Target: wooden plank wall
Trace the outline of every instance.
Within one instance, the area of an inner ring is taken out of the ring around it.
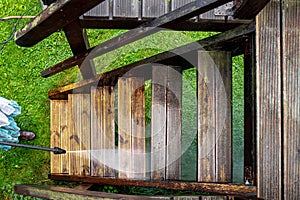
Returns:
[[[153,66],[152,77],[152,105],[151,136],[151,180],[179,180],[181,177],[181,121],[182,104],[181,99],[182,94],[181,67]]]
[[[60,147],[61,145],[61,140],[60,135],[61,137],[60,130],[60,100],[54,100],[50,101],[51,116],[50,117],[50,146],[51,148],[56,147]],[[61,166],[61,155],[50,154],[51,161],[50,166],[50,172],[53,173],[61,173],[60,164]]]
[[[231,102],[231,52],[203,51],[199,51],[198,54],[198,182],[231,182]]]
[[[267,199],[298,199],[300,195],[299,182],[300,177],[299,126],[299,120],[300,116],[299,107],[300,98],[299,93],[299,61],[300,57],[299,50],[299,31],[300,27],[299,18],[299,1],[289,0],[285,1],[273,0],[267,6],[257,17],[257,32],[256,36],[257,44],[257,124],[258,171],[258,196]]]

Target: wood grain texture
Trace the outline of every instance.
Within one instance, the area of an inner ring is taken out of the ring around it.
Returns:
[[[69,145],[70,139],[69,141],[70,136],[69,121],[68,123],[69,115],[69,104],[67,100],[60,100],[60,124],[61,140],[61,144],[60,148],[64,149],[67,151],[66,154],[62,154],[61,157],[61,173],[69,173]]]
[[[50,134],[51,132],[50,139],[50,146],[51,148],[56,147],[60,147],[61,145],[61,139],[60,120],[60,100],[52,100],[54,101],[50,101]],[[50,168],[50,172],[53,173],[61,173],[61,155],[50,154],[51,161]]]
[[[231,100],[231,54],[227,52],[207,51],[199,51],[198,54],[198,130],[198,181],[203,182],[231,182]]]
[[[200,191],[205,192],[212,192],[216,194],[230,195],[234,195],[242,197],[246,197],[255,199],[256,193],[256,187],[252,186],[241,185],[231,184],[209,183],[190,182],[176,181],[147,181],[139,180],[117,179],[105,178],[93,177],[75,176],[63,175],[51,174],[49,177],[50,179],[55,180],[72,181],[89,183],[110,185],[123,186],[145,187],[167,189],[184,191],[182,190],[188,190],[198,192]]]
[[[280,1],[276,0],[272,0],[266,7],[256,18],[257,30],[256,35],[257,59],[257,88],[256,90],[257,96],[257,177],[258,197],[266,199],[282,199],[282,174],[283,170],[282,161],[282,118],[282,97],[281,78],[282,74],[281,61],[282,58],[280,49],[281,45],[280,36]]]
[[[283,91],[284,113],[284,134],[283,138],[284,144],[284,178],[283,182],[284,192],[284,199],[296,199],[300,197],[300,124],[300,49],[300,2],[295,0],[287,0],[282,3],[283,21],[283,39]]]

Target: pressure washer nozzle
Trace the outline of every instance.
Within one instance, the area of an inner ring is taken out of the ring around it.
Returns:
[[[56,154],[65,154],[66,152],[67,151],[58,147],[54,147],[53,149],[53,153]]]

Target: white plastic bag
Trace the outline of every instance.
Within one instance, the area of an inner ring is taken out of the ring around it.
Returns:
[[[0,110],[0,127],[7,126],[10,124],[8,117],[2,112]]]
[[[2,97],[0,97],[0,109],[4,114],[8,116],[12,114],[15,110],[15,108],[8,104],[12,103],[11,102],[11,101],[6,99]]]

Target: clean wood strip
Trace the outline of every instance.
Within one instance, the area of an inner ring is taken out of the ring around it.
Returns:
[[[60,100],[51,100],[50,103],[50,113],[51,111],[50,122],[50,146],[51,148],[56,147],[60,147],[61,145],[60,136],[61,138],[60,121]],[[60,169],[61,163],[61,155],[52,154],[51,152],[50,156],[51,160],[50,171],[52,173],[61,173],[61,167]]]
[[[103,156],[102,150],[104,149],[104,142],[102,125],[103,117],[102,115],[103,111],[103,105],[101,99],[103,95],[103,88],[101,87],[92,87],[91,90],[91,176],[98,176],[103,177],[104,173],[104,167],[102,162]]]
[[[61,157],[61,173],[69,173],[69,145],[70,139],[69,141],[70,136],[69,123],[68,121],[69,117],[69,104],[67,100],[60,100],[60,123],[61,141],[61,148],[66,150],[67,151],[66,154],[62,154]]]
[[[166,141],[167,148],[166,157],[166,180],[181,180],[181,152],[182,120],[182,80],[181,67],[167,67],[167,75],[166,73],[167,82],[166,95],[167,99],[166,103],[167,107],[167,113],[166,122],[167,120]]]
[[[132,119],[131,124],[132,122],[131,128],[132,134],[131,132],[132,142],[132,169],[134,173],[133,176],[134,179],[146,179],[146,146],[145,123],[145,94],[144,79],[140,78],[132,78],[132,95],[131,100],[132,104],[131,107]]]
[[[276,0],[272,0],[260,14],[256,17],[256,39],[257,81],[256,93],[257,95],[257,167],[257,177],[258,197],[266,199],[282,199],[283,194],[282,193],[282,174],[283,170],[282,161],[282,125],[281,123],[283,118],[282,113],[282,105],[281,70],[281,54],[280,49],[281,45],[280,38],[280,6],[281,2]]]
[[[152,77],[152,105],[151,128],[151,180],[165,180],[166,178],[165,170],[166,160],[166,135],[167,125],[166,120],[167,116],[166,100],[167,96],[166,87],[166,82],[167,68],[164,66],[153,66]]]
[[[131,173],[132,166],[131,168],[132,163],[131,150],[132,145],[131,136],[131,100],[132,93],[131,82],[131,78],[125,78],[121,77],[123,78],[119,78],[118,83],[118,136],[119,170],[119,178],[131,178]]]
[[[79,120],[80,122],[81,115],[78,114],[79,105],[80,95],[74,94],[70,94],[68,95],[69,107],[69,119],[68,121],[70,125],[69,124],[70,132],[70,137],[69,146],[70,144],[69,151],[70,149],[69,160],[70,169],[69,174],[72,175],[81,175],[80,170],[80,134],[79,136],[80,130],[80,125]]]
[[[91,121],[90,115],[91,109],[90,98],[90,94],[77,94],[80,95],[80,107],[81,107],[78,114],[81,115],[81,120],[78,122],[82,125],[80,125],[80,148],[81,152],[80,156],[80,167],[81,167],[80,171],[82,175],[86,175],[86,176],[90,175],[90,163],[91,137],[91,132],[90,123],[91,125],[90,119]]]
[[[284,183],[283,183],[285,199],[296,199],[300,197],[300,146],[300,98],[300,34],[300,5],[299,1],[291,0],[287,0],[283,2],[283,52],[283,81],[284,89],[283,87],[284,115],[284,174]]]
[[[116,158],[114,153],[113,153],[116,147],[115,146],[115,97],[115,93],[114,86],[103,86],[103,114],[102,123],[104,132],[103,139],[103,144],[105,151],[106,149],[104,156],[104,163],[109,163],[111,166],[104,165],[104,177],[115,177],[115,171],[112,167],[112,164],[116,163]]]

